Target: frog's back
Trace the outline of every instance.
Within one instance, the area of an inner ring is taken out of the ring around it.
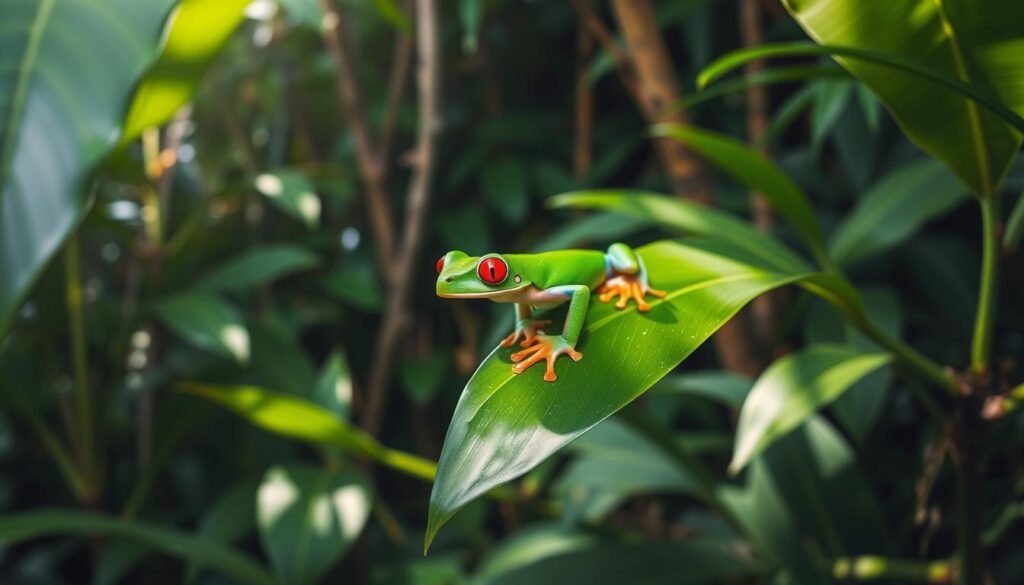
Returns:
[[[605,280],[606,263],[605,254],[601,251],[573,249],[571,250],[560,250],[527,255],[510,255],[509,260],[513,267],[520,265],[528,267],[529,277],[535,286],[542,289],[561,285],[585,285],[593,289]]]

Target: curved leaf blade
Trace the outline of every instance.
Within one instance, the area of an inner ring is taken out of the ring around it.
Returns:
[[[216,267],[195,285],[194,290],[210,291],[241,290],[252,288],[268,283],[293,273],[313,268],[319,265],[319,259],[316,254],[304,248],[293,245],[270,245],[252,249]]]
[[[281,583],[313,583],[318,581],[349,548],[361,532],[369,516],[371,505],[369,482],[359,473],[352,471],[341,472],[325,470],[307,465],[289,465],[270,468],[257,492],[257,522],[263,546],[270,558]]]
[[[164,18],[172,0],[115,0],[87,3],[70,0],[6,0],[0,7],[0,46],[4,47],[5,66],[0,69],[0,166],[0,332],[5,330],[13,313],[42,270],[83,217],[89,201],[84,184],[91,171],[117,143],[124,106],[135,83],[153,57]],[[68,46],[89,47],[79,51],[69,51]]]
[[[125,118],[122,145],[136,138],[147,128],[165,123],[191,98],[209,65],[244,18],[244,10],[251,0],[183,0],[175,9],[167,23],[160,55],[139,86]]]
[[[639,249],[654,287],[669,291],[666,299],[653,302],[651,311],[640,315],[633,306],[621,311],[595,300],[590,305],[579,348],[584,357],[580,363],[558,362],[558,381],[552,385],[543,381],[540,372],[531,369],[518,377],[512,373],[508,349],[498,348],[482,363],[465,388],[454,413],[444,445],[432,493],[425,546],[429,544],[439,529],[460,507],[491,488],[526,473],[550,455],[633,400],[684,359],[750,300],[766,291],[804,278],[808,274],[767,270],[680,242],[662,241]]]
[[[923,159],[900,168],[882,178],[859,199],[855,208],[836,228],[829,242],[830,255],[838,265],[848,265],[868,258],[907,240],[926,222],[943,214],[967,198],[967,192],[948,169],[933,159]]]
[[[819,258],[825,259],[824,236],[807,196],[788,176],[756,150],[728,136],[690,126],[674,124],[661,124],[654,127],[654,135],[671,138],[683,143],[750,188],[757,191],[766,199],[796,228]]]
[[[231,410],[255,426],[279,435],[317,445],[333,446],[347,452],[363,455],[374,459],[386,466],[406,474],[423,479],[433,480],[436,470],[434,462],[417,456],[387,448],[363,431],[353,427],[326,408],[292,395],[252,386],[236,387],[191,383],[180,386],[181,391],[202,397]]]
[[[558,195],[548,200],[549,205],[554,208],[566,207],[608,210],[645,220],[683,234],[712,237],[735,246],[768,266],[787,272],[804,272],[812,270],[805,261],[776,239],[757,230],[745,222],[730,215],[707,206],[651,192],[632,190],[609,189],[605,190],[579,191]]]
[[[272,585],[276,582],[265,569],[252,559],[220,543],[162,527],[136,522],[130,522],[83,511],[55,509],[43,509],[7,515],[0,519],[0,543],[13,544],[30,539],[56,535],[92,536],[101,535],[121,537],[141,542],[167,554],[210,567],[246,583]]]
[[[892,356],[884,353],[866,353],[848,346],[821,344],[781,358],[768,367],[755,383],[740,412],[733,457],[729,467],[731,473],[737,473],[755,456],[776,440],[800,425],[818,409],[832,402],[861,378],[892,361]]]
[[[235,307],[215,296],[199,293],[186,293],[158,302],[154,308],[155,312],[168,327],[186,341],[200,348],[234,359],[239,363],[248,363],[250,355],[250,339],[249,332],[244,323],[242,315]]]

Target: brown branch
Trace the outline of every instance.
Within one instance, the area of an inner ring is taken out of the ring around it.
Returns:
[[[408,325],[407,305],[415,274],[414,263],[421,247],[431,192],[430,188],[435,168],[435,145],[441,129],[440,98],[441,73],[440,66],[440,45],[437,9],[435,0],[416,0],[417,52],[418,128],[412,180],[409,188],[407,214],[401,249],[396,262],[394,281],[391,285],[370,379],[367,407],[361,425],[372,435],[379,434],[386,406],[394,359],[403,333]]]
[[[399,31],[397,36],[388,87],[387,102],[385,113],[380,133],[380,142],[376,156],[378,163],[383,167],[387,167],[389,163],[392,141],[399,114],[401,102],[405,89],[413,54],[413,43],[412,38],[409,34]],[[408,13],[410,2],[406,1],[405,6]]]
[[[767,157],[771,155],[769,148],[762,143],[769,123],[769,100],[766,86],[755,84],[746,89],[747,120],[748,140],[753,144],[760,145],[761,152]],[[755,299],[751,305],[755,330],[761,343],[772,343],[778,329],[779,313],[784,299],[782,290],[769,292]],[[744,47],[754,47],[764,43],[762,16],[762,0],[740,0],[740,24],[742,43]],[[770,232],[775,224],[774,211],[769,202],[759,193],[755,191],[750,193],[754,224],[761,232]],[[754,60],[745,65],[745,72],[748,76],[758,73],[766,67],[765,60]]]
[[[587,27],[583,12],[577,9],[580,14],[577,32],[577,67],[575,87],[576,95],[575,122],[574,174],[577,180],[583,180],[589,172],[592,164],[592,141],[594,101],[590,81],[588,77],[588,65],[593,52],[593,38]],[[575,5],[584,5],[589,12],[589,0],[574,0]]]
[[[379,264],[385,281],[389,283],[391,275],[387,269],[391,265],[394,252],[394,230],[387,190],[387,169],[377,158],[366,117],[362,90],[358,80],[354,61],[349,50],[340,12],[332,0],[320,0],[325,13],[323,35],[326,44],[337,71],[337,86],[339,102],[355,140],[358,168],[364,186],[371,224],[374,233]]]
[[[599,42],[604,50],[608,52],[612,59],[620,80],[631,97],[639,103],[639,96],[636,77],[632,63],[603,22],[594,11],[589,0],[572,0],[573,5],[583,24],[593,38]]]
[[[613,0],[613,9],[625,40],[638,84],[638,104],[649,123],[670,123],[687,124],[686,111],[669,107],[681,99],[682,94],[669,53],[655,21],[651,0]],[[704,175],[702,162],[680,143],[667,139],[659,139],[656,144],[659,157],[668,176],[672,191],[681,197],[706,203],[712,203],[711,186]],[[748,325],[742,313],[719,329],[714,338],[720,358],[727,369],[750,376],[759,374],[765,364],[753,342]]]

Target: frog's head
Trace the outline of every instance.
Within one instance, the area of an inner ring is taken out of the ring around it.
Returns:
[[[511,296],[530,285],[515,269],[504,256],[493,253],[478,257],[472,257],[460,251],[450,251],[437,261],[437,272],[436,291],[438,296],[449,298],[485,298],[497,300]]]

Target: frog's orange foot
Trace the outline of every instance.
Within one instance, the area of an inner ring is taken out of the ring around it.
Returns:
[[[615,305],[617,309],[624,309],[630,299],[635,300],[639,312],[647,312],[651,308],[644,298],[648,294],[660,298],[665,298],[665,291],[652,288],[642,279],[636,275],[616,275],[606,280],[597,291],[601,302],[608,302],[617,296],[618,300]]]
[[[550,336],[539,333],[533,340],[533,344],[521,351],[512,354],[511,359],[515,364],[512,369],[515,374],[521,374],[529,367],[546,359],[546,371],[543,379],[551,383],[557,379],[554,368],[557,357],[565,354],[575,361],[581,360],[583,356],[577,351],[561,336]]]
[[[521,347],[527,347],[533,344],[537,336],[543,333],[543,328],[552,322],[548,320],[523,319],[518,321],[515,330],[500,342],[501,347],[511,347],[522,338]]]

